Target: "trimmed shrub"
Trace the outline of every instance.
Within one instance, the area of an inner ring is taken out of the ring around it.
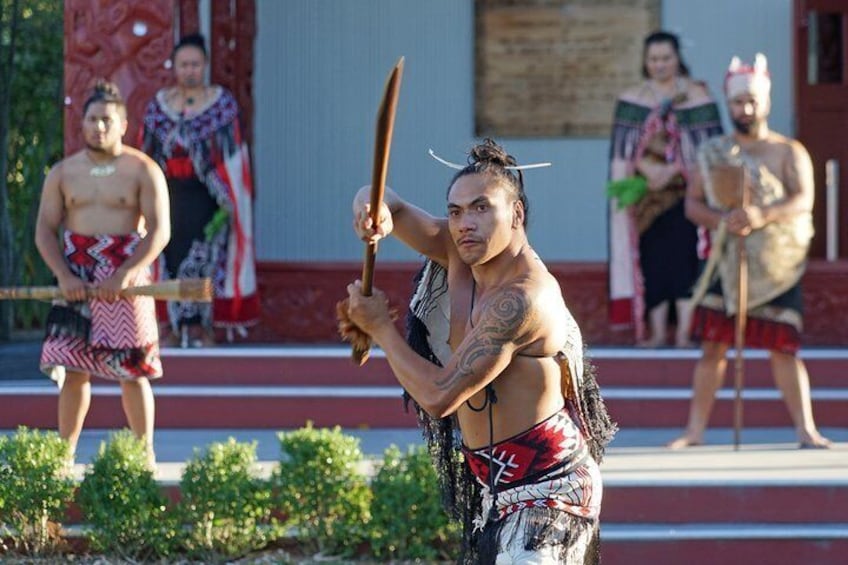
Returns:
[[[195,449],[195,455],[187,464],[181,480],[181,515],[190,528],[186,543],[189,553],[205,561],[237,557],[266,546],[269,541],[277,537],[276,520],[271,519],[271,491],[268,482],[260,478],[257,470],[256,443],[240,443],[231,437],[227,442],[218,442],[209,445],[204,453]]]
[[[35,555],[44,555],[55,551],[61,539],[59,521],[73,492],[75,486],[69,470],[70,452],[69,444],[52,431],[29,430],[25,427],[19,427],[14,435],[0,437],[0,524],[5,524],[5,531],[0,527],[0,539],[7,536],[11,541],[13,551]]]
[[[91,530],[88,535],[92,549],[125,558],[145,561],[170,555],[176,548],[179,525],[173,514],[168,511],[167,502],[148,465],[146,444],[127,429],[110,435],[110,441],[101,443],[99,452],[86,472],[78,493],[78,501]]]
[[[364,459],[357,438],[343,434],[338,426],[332,429],[314,429],[310,423],[303,429],[278,433],[281,449],[281,462],[273,477],[277,495],[277,506],[286,517],[288,526],[295,528],[299,540],[309,550],[346,557],[355,555],[367,539],[371,493],[366,480],[360,469]]]
[[[371,485],[373,500],[371,508],[372,518],[370,525],[372,551],[377,558],[441,560],[456,559],[459,539],[459,525],[450,521],[442,506],[437,476],[425,446],[411,447],[405,455],[393,444],[384,453],[384,460]]]

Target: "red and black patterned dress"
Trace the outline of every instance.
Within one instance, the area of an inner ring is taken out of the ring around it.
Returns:
[[[166,102],[166,90],[160,90],[147,107],[141,134],[141,148],[162,167],[169,185],[172,236],[157,265],[159,279],[179,279],[211,276],[216,296],[213,304],[171,301],[167,306],[168,319],[175,330],[183,325],[198,324],[208,327],[242,328],[255,324],[259,317],[259,303],[256,286],[252,212],[253,190],[247,147],[241,137],[236,100],[228,90],[213,85],[211,99],[195,114],[187,115],[173,111]]]

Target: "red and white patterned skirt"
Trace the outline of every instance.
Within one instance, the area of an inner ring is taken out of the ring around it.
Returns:
[[[137,296],[111,302],[97,299],[70,303],[63,300],[55,301],[47,320],[47,334],[43,344],[40,365],[42,371],[61,384],[66,371],[81,372],[112,380],[132,380],[140,378],[160,378],[162,374],[154,298]],[[63,237],[65,258],[72,272],[86,282],[96,284],[108,279],[133,252],[141,239],[138,234],[86,236],[65,230]],[[150,273],[144,272],[130,283],[135,286],[151,283]]]

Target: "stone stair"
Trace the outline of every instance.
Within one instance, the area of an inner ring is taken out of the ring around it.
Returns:
[[[745,427],[740,450],[733,450],[731,426],[732,389],[721,390],[705,446],[672,453],[661,446],[678,433],[686,421],[692,371],[699,354],[694,350],[639,350],[620,348],[598,348],[590,351],[611,413],[622,428],[602,467],[605,479],[603,525],[604,563],[684,563],[691,565],[714,563],[845,563],[848,546],[848,351],[815,349],[802,351],[811,376],[813,401],[818,425],[838,443],[831,451],[798,450],[785,408],[771,381],[767,358],[762,352],[746,351]],[[272,468],[278,451],[274,431],[297,428],[310,421],[317,426],[339,426],[363,439],[365,452],[376,458],[389,443],[420,443],[413,416],[403,413],[398,386],[381,352],[375,350],[364,368],[352,365],[347,348],[331,346],[250,346],[189,350],[163,349],[166,377],[153,385],[157,404],[156,448],[161,464],[160,481],[174,489],[191,450],[232,435],[241,440],[257,439],[264,469]],[[48,381],[8,369],[0,383],[0,431],[10,432],[20,424],[38,428],[55,428],[56,388]],[[94,382],[94,397],[77,460],[84,464],[110,429],[125,426],[117,385]],[[29,354],[29,365],[37,364],[37,343]],[[0,364],[9,361],[8,350],[0,345]]]

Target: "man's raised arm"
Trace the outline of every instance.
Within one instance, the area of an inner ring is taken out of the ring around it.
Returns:
[[[390,188],[386,187],[379,225],[373,227],[370,215],[370,186],[364,186],[358,192],[353,201],[354,228],[358,236],[364,241],[382,238],[392,233],[408,246],[443,266],[447,266],[449,245],[451,244],[446,219],[435,217],[402,199]]]

